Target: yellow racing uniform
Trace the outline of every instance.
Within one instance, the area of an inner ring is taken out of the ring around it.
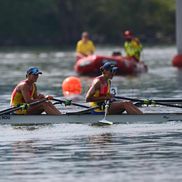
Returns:
[[[101,83],[100,90],[97,90],[95,94],[94,93],[94,97],[107,96],[109,93],[110,95],[110,84],[111,86],[110,80],[108,80],[107,84],[102,76],[100,76],[94,79],[99,79]],[[93,111],[94,114],[98,113],[102,113],[104,112],[104,108],[102,107],[104,103],[103,101],[99,102],[90,102],[90,106],[92,107],[96,107],[100,106],[99,107],[98,109],[94,109],[94,113]]]
[[[11,96],[11,100],[10,105],[13,107],[19,106],[20,105],[25,104],[25,101],[21,92],[17,90],[17,86],[13,91]],[[19,110],[18,111],[17,109],[16,114],[27,114],[27,109],[21,109]],[[33,98],[33,96],[35,92],[35,85],[33,85],[33,89],[32,90],[31,89],[29,93],[31,98]],[[26,81],[21,81],[24,82]]]

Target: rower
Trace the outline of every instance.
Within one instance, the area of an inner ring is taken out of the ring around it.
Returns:
[[[39,77],[40,73],[41,74],[43,73],[36,67],[31,67],[27,70],[26,75],[26,79],[20,82],[14,89],[11,95],[11,101],[10,105],[13,107],[14,107],[27,103],[32,103],[36,101],[42,100],[43,98],[47,98],[47,101],[41,103],[34,106],[33,106],[19,110],[16,111],[16,114],[40,114],[43,112],[44,112],[51,115],[59,115],[62,113],[49,101],[54,98],[53,97],[49,95],[45,96],[44,95],[37,92],[37,87],[35,83]]]
[[[116,101],[115,102],[114,97],[110,92],[110,90],[111,80],[116,73],[118,68],[110,63],[111,62],[106,62],[100,69],[102,73],[102,74],[94,79],[91,86],[86,95],[86,102],[90,102],[91,107],[100,107],[97,109],[93,110],[93,114],[104,114],[104,111],[105,101],[110,101],[110,105],[108,109],[108,113],[111,114],[119,114],[126,110],[127,113],[130,114],[142,114],[142,110],[141,112],[132,102],[124,101]]]

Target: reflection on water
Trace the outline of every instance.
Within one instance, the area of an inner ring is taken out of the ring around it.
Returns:
[[[0,181],[6,182],[11,181],[19,182],[42,181],[46,182],[69,181],[91,182],[95,181],[126,182],[140,182],[144,181],[151,182],[155,181],[160,182],[182,181],[181,171],[182,163],[182,139],[181,135],[182,127],[182,123],[178,122],[170,122],[158,124],[152,123],[129,124],[115,125],[104,127],[94,127],[84,124],[67,124],[27,127],[0,126]],[[0,97],[1,103],[0,110],[9,107],[9,103],[11,91],[16,84],[25,77],[25,73],[28,66],[39,66],[43,73],[38,82],[38,89],[46,94],[51,94],[58,97],[62,96],[61,85],[63,79],[71,75],[77,75],[73,72],[74,58],[74,52],[70,51],[65,52],[57,51],[25,51],[21,52],[15,51],[13,52],[0,52],[0,59],[1,63],[0,72],[1,76],[0,85],[0,89],[1,93]],[[168,48],[155,48],[145,49],[142,58],[149,67],[149,72],[136,77],[130,76],[124,77],[120,76],[113,78],[113,86],[118,87],[118,94],[129,97],[152,98],[181,98],[182,83],[181,85],[182,72],[171,66],[172,57],[176,54],[175,48]],[[93,78],[87,77],[80,77],[83,84],[83,97],[78,98],[84,102],[84,95]],[[146,111],[156,110],[154,111],[163,110],[166,112],[177,111],[175,108],[157,107],[147,107]],[[99,54],[110,55],[115,48],[105,48],[97,50]]]
[[[109,127],[94,127],[83,125],[59,125],[52,127],[47,127],[32,131],[24,129],[22,130],[15,130],[9,127],[1,127],[2,132],[1,136],[5,137],[5,134],[10,133],[5,142],[1,137],[0,153],[0,172],[2,181],[14,180],[15,181],[29,181],[33,180],[38,181],[60,181],[73,181],[77,180],[82,181],[103,181],[107,180],[112,181],[150,181],[177,181],[182,178],[181,173],[182,161],[181,157],[182,153],[181,146],[181,137],[182,123],[168,123],[166,124],[143,124],[117,125]]]

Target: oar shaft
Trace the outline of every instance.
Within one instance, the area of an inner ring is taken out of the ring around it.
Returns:
[[[154,104],[166,106],[171,107],[182,108],[182,106],[170,104],[164,103],[163,104],[162,99],[160,103],[156,98],[156,100],[147,100],[146,98],[146,100],[131,98],[119,96],[115,96],[116,100],[117,99],[129,100],[135,102],[140,102],[145,104],[145,103],[149,105]],[[146,102],[148,101],[148,103]]]
[[[22,109],[22,104],[21,106],[17,106],[12,108],[6,109],[0,112],[0,116],[1,115],[9,114],[20,109]],[[43,99],[37,101],[27,104],[27,107],[33,106],[44,102],[48,99],[47,98],[43,98]]]
[[[176,104],[182,104],[182,100],[180,99],[153,99],[154,101],[164,103],[168,103],[171,104],[169,103]]]
[[[176,99],[171,98],[167,99],[168,98],[164,99],[152,99],[152,101],[163,103],[169,103],[178,104],[182,104],[182,99],[178,99],[174,98]],[[129,100],[134,101],[138,101],[139,99],[125,97],[119,96],[115,96],[115,98],[120,99]]]
[[[78,106],[84,108],[91,108],[88,106],[84,105],[72,102],[70,102],[70,105]],[[64,100],[58,99],[52,99],[55,101],[62,103],[66,103],[68,101]]]
[[[15,107],[11,108],[8,109],[5,109],[1,111],[0,110],[0,115],[4,113],[5,112],[12,111],[13,108],[16,109],[14,108],[19,108],[19,106]]]

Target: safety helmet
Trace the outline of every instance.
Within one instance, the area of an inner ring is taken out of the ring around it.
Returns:
[[[126,30],[126,32],[125,30],[123,34],[125,38],[131,38],[133,35],[132,31],[128,30]]]

